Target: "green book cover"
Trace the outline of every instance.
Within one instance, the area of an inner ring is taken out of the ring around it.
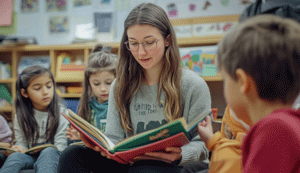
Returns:
[[[105,136],[105,134],[95,127],[77,115],[69,109],[69,115],[61,114],[74,126],[78,126],[77,130],[85,132],[88,136],[107,149],[111,154],[116,152],[129,150],[149,144],[156,142],[183,132],[187,138],[190,140],[197,135],[197,124],[201,121],[208,115],[210,115],[211,111],[198,116],[196,119],[189,124],[188,125],[183,117],[175,120],[157,128],[141,133],[125,139],[120,142],[116,144],[112,143],[109,138]]]
[[[191,140],[184,126],[183,117],[179,119],[174,121],[166,124],[157,128],[141,133],[125,139],[117,144],[114,148],[115,152],[119,151],[123,151],[146,145],[172,136],[181,133],[179,132],[184,132],[187,137]]]

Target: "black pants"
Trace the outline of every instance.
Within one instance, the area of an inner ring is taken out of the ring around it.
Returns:
[[[0,153],[0,168],[1,168],[5,161],[7,157],[3,154]]]
[[[129,164],[121,164],[115,161],[102,156],[100,153],[88,148],[84,146],[79,146],[73,145],[65,149],[60,156],[58,167],[58,173],[70,173],[68,172],[77,173],[92,173],[90,172],[96,173],[105,172],[110,171],[108,172],[113,172],[144,173],[180,173],[181,170],[179,166],[159,161],[147,160],[139,161],[130,166]]]
[[[184,168],[183,168],[181,173],[201,173],[208,172],[209,165],[206,163],[198,161],[194,161],[196,162],[191,162],[184,166]]]

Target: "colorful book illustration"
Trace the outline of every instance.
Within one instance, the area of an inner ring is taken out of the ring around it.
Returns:
[[[187,68],[193,71],[202,76],[213,76],[217,75],[217,67],[215,61],[215,57],[217,49],[217,46],[205,46],[201,47],[196,47],[180,48],[180,55],[182,59],[182,66]]]
[[[187,124],[183,117],[175,120],[166,124],[155,129],[144,132],[127,138],[116,144],[113,143],[105,134],[95,127],[74,113],[73,111],[69,110],[69,116],[62,113],[62,114],[71,124],[75,128],[94,144],[98,146],[110,156],[110,158],[124,164],[128,163],[138,156],[143,156],[144,153],[149,152],[162,151],[168,147],[180,147],[190,142],[197,134],[197,127],[198,123],[202,121],[206,116],[211,114],[211,111],[205,113],[201,115],[191,123]]]
[[[31,148],[26,151],[25,154],[31,155],[39,153],[39,152],[48,147],[52,147],[56,149],[58,149],[52,144],[42,144],[44,145],[39,145]],[[18,152],[14,150],[9,147],[1,146],[0,147],[0,153],[5,155],[7,156],[15,152]]]

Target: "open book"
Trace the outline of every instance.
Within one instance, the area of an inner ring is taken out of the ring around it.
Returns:
[[[127,138],[116,144],[113,143],[105,134],[69,109],[69,116],[63,113],[62,114],[74,127],[88,139],[98,146],[110,156],[110,158],[124,164],[128,163],[137,156],[141,156],[147,152],[162,151],[168,147],[180,147],[190,142],[197,134],[197,127],[198,123],[202,121],[206,116],[211,114],[211,111],[205,113],[200,116],[188,125],[183,117],[175,120],[159,127]]]
[[[26,150],[25,154],[32,155],[38,153],[44,149],[48,147],[52,147],[56,149],[58,149],[52,144],[42,144],[44,145],[39,145],[31,148],[27,150]],[[0,153],[5,155],[7,156],[15,152],[18,152],[14,150],[9,147],[1,146],[0,144]]]

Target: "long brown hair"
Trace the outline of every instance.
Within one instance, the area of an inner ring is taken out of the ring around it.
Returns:
[[[131,52],[126,47],[124,43],[128,40],[127,31],[129,27],[138,24],[149,24],[159,29],[164,38],[170,36],[171,41],[169,46],[166,48],[163,60],[163,65],[158,84],[157,102],[162,92],[166,95],[166,100],[164,113],[167,121],[170,121],[178,118],[182,116],[181,91],[181,77],[182,73],[181,68],[181,60],[174,30],[164,10],[160,7],[151,3],[143,3],[134,8],[130,13],[124,23],[124,31],[120,45],[120,56],[117,68],[117,75],[114,90],[114,94],[116,106],[119,110],[121,125],[123,129],[129,136],[133,134],[133,129],[130,117],[130,105],[132,97],[137,91],[140,86],[142,81],[145,77],[142,66],[135,60]]]
[[[48,115],[49,115],[47,123],[46,132],[46,138],[45,140],[50,142],[54,145],[54,137],[56,133],[59,124],[60,110],[61,105],[63,100],[57,95],[56,91],[56,87],[55,83],[54,78],[50,70],[40,66],[32,66],[25,69],[18,77],[16,83],[16,92],[15,105],[17,117],[18,122],[27,142],[28,143],[32,143],[32,147],[33,146],[37,145],[37,141],[40,136],[37,122],[33,115],[34,115],[33,106],[30,98],[23,97],[21,93],[21,89],[25,89],[27,92],[27,89],[32,80],[37,77],[46,73],[48,73],[53,83],[54,94],[53,98],[48,107]]]
[[[90,110],[89,101],[93,96],[91,86],[89,81],[89,77],[93,74],[103,71],[107,71],[115,75],[116,77],[116,71],[117,57],[108,52],[104,52],[101,44],[99,44],[95,46],[95,47],[92,51],[89,57],[87,66],[84,73],[83,90],[78,106],[78,115],[80,116],[89,122],[90,122],[91,118],[91,114]]]

